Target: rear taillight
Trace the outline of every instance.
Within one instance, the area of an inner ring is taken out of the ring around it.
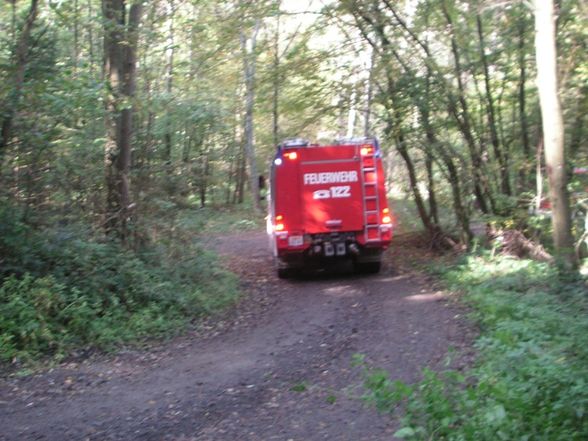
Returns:
[[[282,215],[278,215],[275,217],[274,230],[274,231],[279,232],[284,231],[285,227],[285,225],[283,221],[283,217]]]
[[[390,213],[389,208],[384,208],[382,211],[382,224],[391,224],[392,222],[392,218],[390,215]]]

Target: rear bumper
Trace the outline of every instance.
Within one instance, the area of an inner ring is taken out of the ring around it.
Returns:
[[[391,240],[372,240],[365,242],[364,237],[364,232],[346,232],[299,235],[282,232],[269,234],[273,253],[280,267],[301,267],[310,264],[324,265],[337,260],[350,259],[360,263],[379,262],[383,252],[390,244]]]

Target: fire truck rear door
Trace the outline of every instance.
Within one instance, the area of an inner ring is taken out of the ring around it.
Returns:
[[[303,209],[303,220],[306,232],[313,233],[321,233],[343,231],[359,231],[363,229],[363,202],[359,160],[353,149],[336,146],[334,147],[324,147],[313,154],[306,155],[301,164],[300,184]]]

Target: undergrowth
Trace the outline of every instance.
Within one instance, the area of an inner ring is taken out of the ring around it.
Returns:
[[[87,229],[80,225],[55,228],[33,228],[21,221],[17,210],[0,209],[0,361],[26,363],[41,357],[63,358],[74,350],[90,348],[109,350],[122,343],[178,332],[196,318],[221,308],[236,299],[238,289],[235,277],[221,268],[214,255],[200,247],[194,239],[194,231],[179,217],[173,228],[173,236],[162,237],[137,251],[130,251],[115,243],[97,239]]]
[[[255,209],[248,203],[243,206],[232,206],[209,208],[200,209],[200,215],[204,220],[204,224],[202,232],[205,234],[232,233],[257,230],[265,226],[264,216],[266,212],[260,213],[256,213]]]
[[[588,300],[585,282],[563,277],[551,266],[530,261],[501,257],[493,259],[478,256],[468,258],[458,266],[440,273],[452,290],[462,292],[464,301],[470,305],[481,332],[476,344],[479,360],[466,374],[450,369],[440,372],[424,370],[422,380],[416,384],[408,384],[390,379],[387,372],[365,366],[367,399],[382,411],[391,412],[400,407],[404,415],[402,428],[396,433],[397,437],[413,440],[588,440]]]

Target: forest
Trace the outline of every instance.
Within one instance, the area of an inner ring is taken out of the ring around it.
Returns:
[[[126,309],[151,314],[160,308],[152,286],[170,283],[182,293],[187,279],[199,286],[208,278],[209,257],[192,239],[199,228],[194,210],[212,214],[245,204],[261,214],[258,176],[266,174],[276,145],[283,139],[301,137],[324,143],[341,137],[376,136],[383,142],[390,195],[415,207],[407,222],[426,231],[434,248],[471,247],[476,225],[486,224],[499,236],[509,229],[524,233],[512,246],[549,259],[555,250],[572,268],[585,253],[586,190],[588,185],[586,6],[582,1],[558,1],[546,19],[527,2],[457,1],[344,1],[327,3],[168,1],[4,1],[0,10],[2,130],[0,139],[1,275],[8,290],[34,290],[53,285],[87,306],[85,313],[105,317],[102,308]],[[549,91],[549,74],[540,89],[537,59],[550,63],[548,22],[557,52],[551,55],[556,101],[541,97],[541,90]],[[184,292],[189,308],[206,308],[193,292]],[[101,291],[105,299],[84,298],[85,291]],[[3,343],[20,348],[23,343],[14,341]],[[182,249],[184,243],[193,243],[194,249]]]
[[[206,246],[206,236],[261,227],[265,213],[261,175],[266,177],[277,145],[286,138],[303,138],[322,143],[349,137],[377,137],[382,145],[389,196],[399,232],[421,230],[428,248],[437,252],[466,253],[485,247],[548,263],[549,274],[579,283],[588,252],[588,4],[583,0],[305,0],[226,0],[5,0],[0,5],[0,364],[19,364],[47,356],[59,361],[78,348],[112,349],[125,342],[178,333],[192,322],[236,302],[239,282]]]

